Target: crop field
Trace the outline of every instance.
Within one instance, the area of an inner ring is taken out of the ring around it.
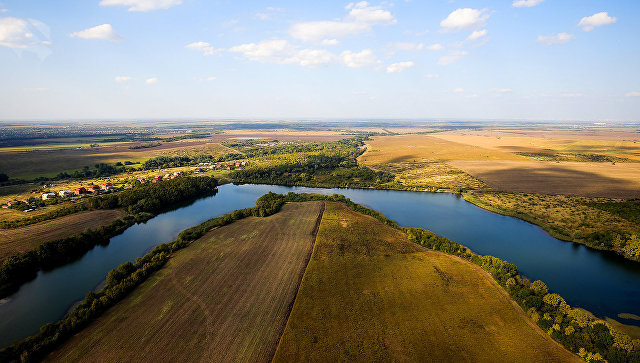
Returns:
[[[477,266],[458,258],[428,250],[407,241],[401,233],[369,217],[354,213],[341,204],[327,203],[312,256],[304,276],[289,319],[274,358],[274,362],[311,361],[449,361],[493,362],[498,361],[524,362],[581,361],[553,341],[527,318],[524,313],[493,280],[490,276]]]
[[[614,165],[609,163],[567,162],[562,163],[528,160],[526,161],[454,161],[449,164],[466,172],[487,184],[496,190],[511,192],[518,192],[548,194],[558,194],[591,197],[629,198],[640,198],[640,163],[618,163]]]
[[[81,232],[88,228],[94,229],[100,226],[108,224],[119,218],[123,217],[127,214],[120,210],[97,210],[77,213],[41,223],[13,229],[0,229],[0,263],[6,258],[14,254],[21,253],[35,248],[39,245],[46,242],[71,236]]]
[[[633,141],[579,140],[583,144],[582,149],[575,145],[576,140],[568,140],[564,148],[548,149],[552,143],[561,143],[561,140],[513,136],[489,136],[489,131],[470,135],[461,132],[453,133],[437,133],[430,135],[407,135],[375,137],[373,141],[367,142],[367,151],[358,159],[362,163],[380,170],[406,169],[397,175],[402,184],[431,182],[428,178],[420,178],[420,163],[443,163],[450,169],[439,172],[444,184],[449,184],[453,187],[463,185],[473,189],[486,189],[499,191],[550,194],[561,194],[591,197],[632,198],[640,197],[640,162],[635,162],[635,158],[640,155],[640,145]],[[621,158],[630,162],[607,162],[583,161],[592,159],[617,160]],[[421,172],[434,180],[437,174]],[[464,171],[454,178],[450,175],[456,171]],[[534,160],[540,153],[544,154],[542,160]],[[600,146],[586,147],[598,143],[604,143]],[[626,143],[613,149],[616,143]],[[533,141],[539,143],[532,146]]]
[[[278,214],[264,218],[250,217],[210,232],[174,256],[165,267],[151,277],[123,301],[70,340],[59,350],[51,354],[47,360],[60,361],[270,361],[275,351],[314,243],[315,235],[324,204],[320,202],[286,204]]]

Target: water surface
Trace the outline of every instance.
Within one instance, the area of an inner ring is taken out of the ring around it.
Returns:
[[[269,191],[280,193],[294,192],[341,193],[356,202],[379,211],[404,226],[424,228],[467,246],[479,254],[496,256],[517,265],[521,273],[531,278],[545,281],[551,290],[562,295],[570,305],[582,307],[601,317],[616,317],[620,313],[640,314],[640,264],[626,260],[614,254],[590,249],[580,245],[555,239],[538,227],[518,219],[488,212],[452,194],[353,189],[327,189],[262,185],[229,185],[220,186],[217,194],[158,216],[145,223],[132,226],[121,235],[112,238],[109,245],[96,247],[74,263],[46,272],[40,272],[37,278],[23,286],[5,302],[0,304],[0,347],[37,332],[41,325],[58,320],[63,317],[70,307],[98,285],[110,270],[127,261],[133,261],[159,244],[172,241],[180,231],[208,219],[239,209],[253,206],[257,198]],[[626,323],[639,324],[635,320],[621,320]]]

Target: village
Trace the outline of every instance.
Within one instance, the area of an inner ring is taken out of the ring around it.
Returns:
[[[32,196],[22,199],[11,200],[2,205],[2,208],[22,211],[26,213],[33,212],[44,207],[57,204],[64,202],[74,202],[81,198],[96,195],[115,192],[133,187],[137,184],[157,183],[163,180],[169,180],[190,175],[197,175],[215,171],[232,171],[244,167],[248,165],[248,161],[236,161],[227,163],[199,163],[197,168],[191,169],[177,170],[161,175],[157,174],[152,176],[148,175],[137,177],[132,184],[129,179],[120,180],[117,184],[111,181],[107,181],[100,183],[90,183],[85,186],[79,186],[72,189],[66,184],[59,185],[53,184],[45,184],[39,189],[31,189]]]

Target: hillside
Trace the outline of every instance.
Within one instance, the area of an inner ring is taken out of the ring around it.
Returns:
[[[553,341],[530,321],[488,274],[477,266],[455,257],[424,249],[407,241],[401,233],[369,217],[354,213],[342,204],[327,203],[310,262],[305,273],[288,322],[274,358],[274,362],[309,361],[509,361],[527,362],[580,360]]]
[[[210,232],[179,253],[161,270],[144,283],[123,301],[70,340],[60,349],[49,356],[47,360],[58,361],[270,361],[282,332],[313,244],[318,221],[323,209],[323,202],[289,203],[277,214],[263,218],[250,217]]]

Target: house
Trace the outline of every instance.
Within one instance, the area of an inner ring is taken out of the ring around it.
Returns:
[[[146,184],[147,182],[148,181],[144,178],[138,178],[138,182],[140,182],[142,184]]]
[[[61,197],[65,198],[73,196],[74,194],[75,193],[70,190],[61,190],[63,191],[59,191],[58,195]]]
[[[162,180],[163,177],[161,176],[156,175],[155,177],[154,175],[153,182],[153,183],[157,183],[157,182]]]
[[[239,162],[235,162],[235,167],[240,167],[241,165],[241,163]]]
[[[42,197],[42,200],[47,200],[54,199],[56,198],[56,194],[51,192],[46,192],[48,193],[43,193],[41,197]]]
[[[7,202],[7,206],[10,207],[20,202],[16,200],[14,200],[12,201]]]
[[[233,166],[232,165],[228,165],[227,168],[229,170],[233,170]]]
[[[246,166],[248,163],[245,161],[243,161],[239,164],[241,164],[241,166]]]
[[[75,192],[76,195],[81,195],[87,193],[87,189],[83,187],[78,187],[80,188],[75,188],[74,192]]]
[[[111,184],[113,183],[107,182],[106,183],[102,183],[101,189],[106,190],[110,190],[114,189],[113,185]]]
[[[100,187],[97,185],[89,185],[88,188],[89,191],[93,193],[98,193],[100,191]]]

